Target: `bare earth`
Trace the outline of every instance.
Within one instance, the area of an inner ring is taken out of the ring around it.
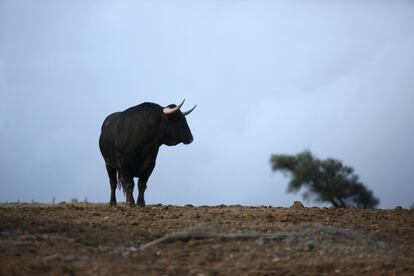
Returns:
[[[227,206],[183,206],[150,205],[144,208],[132,208],[122,204],[116,207],[110,207],[106,204],[94,204],[86,203],[66,204],[51,205],[37,204],[0,204],[0,275],[316,275],[363,275],[414,275],[414,211],[402,209],[386,210],[337,209],[329,208],[302,208],[298,205],[290,208]]]

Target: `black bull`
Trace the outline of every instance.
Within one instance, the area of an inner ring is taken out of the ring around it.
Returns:
[[[144,193],[146,189],[148,180],[155,166],[158,152],[161,145],[165,145],[172,146],[180,143],[189,144],[193,141],[193,137],[185,117],[187,115],[194,110],[195,106],[190,110],[182,113],[180,109],[184,102],[184,100],[179,106],[171,105],[164,107],[154,103],[145,103],[129,108],[122,112],[117,112],[110,115],[104,120],[101,130],[101,134],[99,140],[99,147],[104,159],[110,182],[111,191],[110,204],[116,205],[115,191],[118,183],[122,187],[126,197],[126,202],[132,205],[135,203],[133,195],[134,183],[133,177],[138,177],[138,197],[137,204],[141,206],[145,206]]]

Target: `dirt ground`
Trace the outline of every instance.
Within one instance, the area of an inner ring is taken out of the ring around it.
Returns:
[[[63,203],[54,205],[38,204],[0,204],[0,275],[295,275],[414,275],[414,211],[398,208],[391,210],[375,210],[316,208],[304,208],[297,204],[289,208],[229,206],[183,206],[151,205],[143,208],[131,207],[121,204],[114,208],[104,204],[78,203],[74,204]]]

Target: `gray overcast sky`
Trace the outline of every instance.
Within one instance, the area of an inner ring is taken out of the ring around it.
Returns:
[[[380,208],[409,207],[414,201],[414,115],[414,1],[118,1],[36,1],[0,0],[0,201],[35,201],[50,202],[54,196],[59,201],[75,198],[104,202],[109,201],[109,185],[98,145],[100,126],[106,115],[149,100],[164,105],[187,99],[184,109],[198,103],[197,109],[187,118],[195,139],[190,146],[162,147],[146,193],[146,203],[183,204],[234,204],[288,206],[301,195],[286,194],[288,178],[271,172],[268,160],[272,152],[293,154],[308,148],[320,158],[334,157],[355,168],[361,179],[381,201]],[[120,191],[117,199],[125,201]]]

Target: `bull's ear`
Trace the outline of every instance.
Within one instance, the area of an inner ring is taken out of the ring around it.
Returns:
[[[176,112],[181,108],[185,101],[185,99],[180,103],[181,104],[173,108],[169,107],[168,106],[163,109],[163,113],[166,115],[172,114]]]
[[[196,104],[193,108],[187,111],[183,112],[184,117],[185,116],[191,113],[197,106]]]

